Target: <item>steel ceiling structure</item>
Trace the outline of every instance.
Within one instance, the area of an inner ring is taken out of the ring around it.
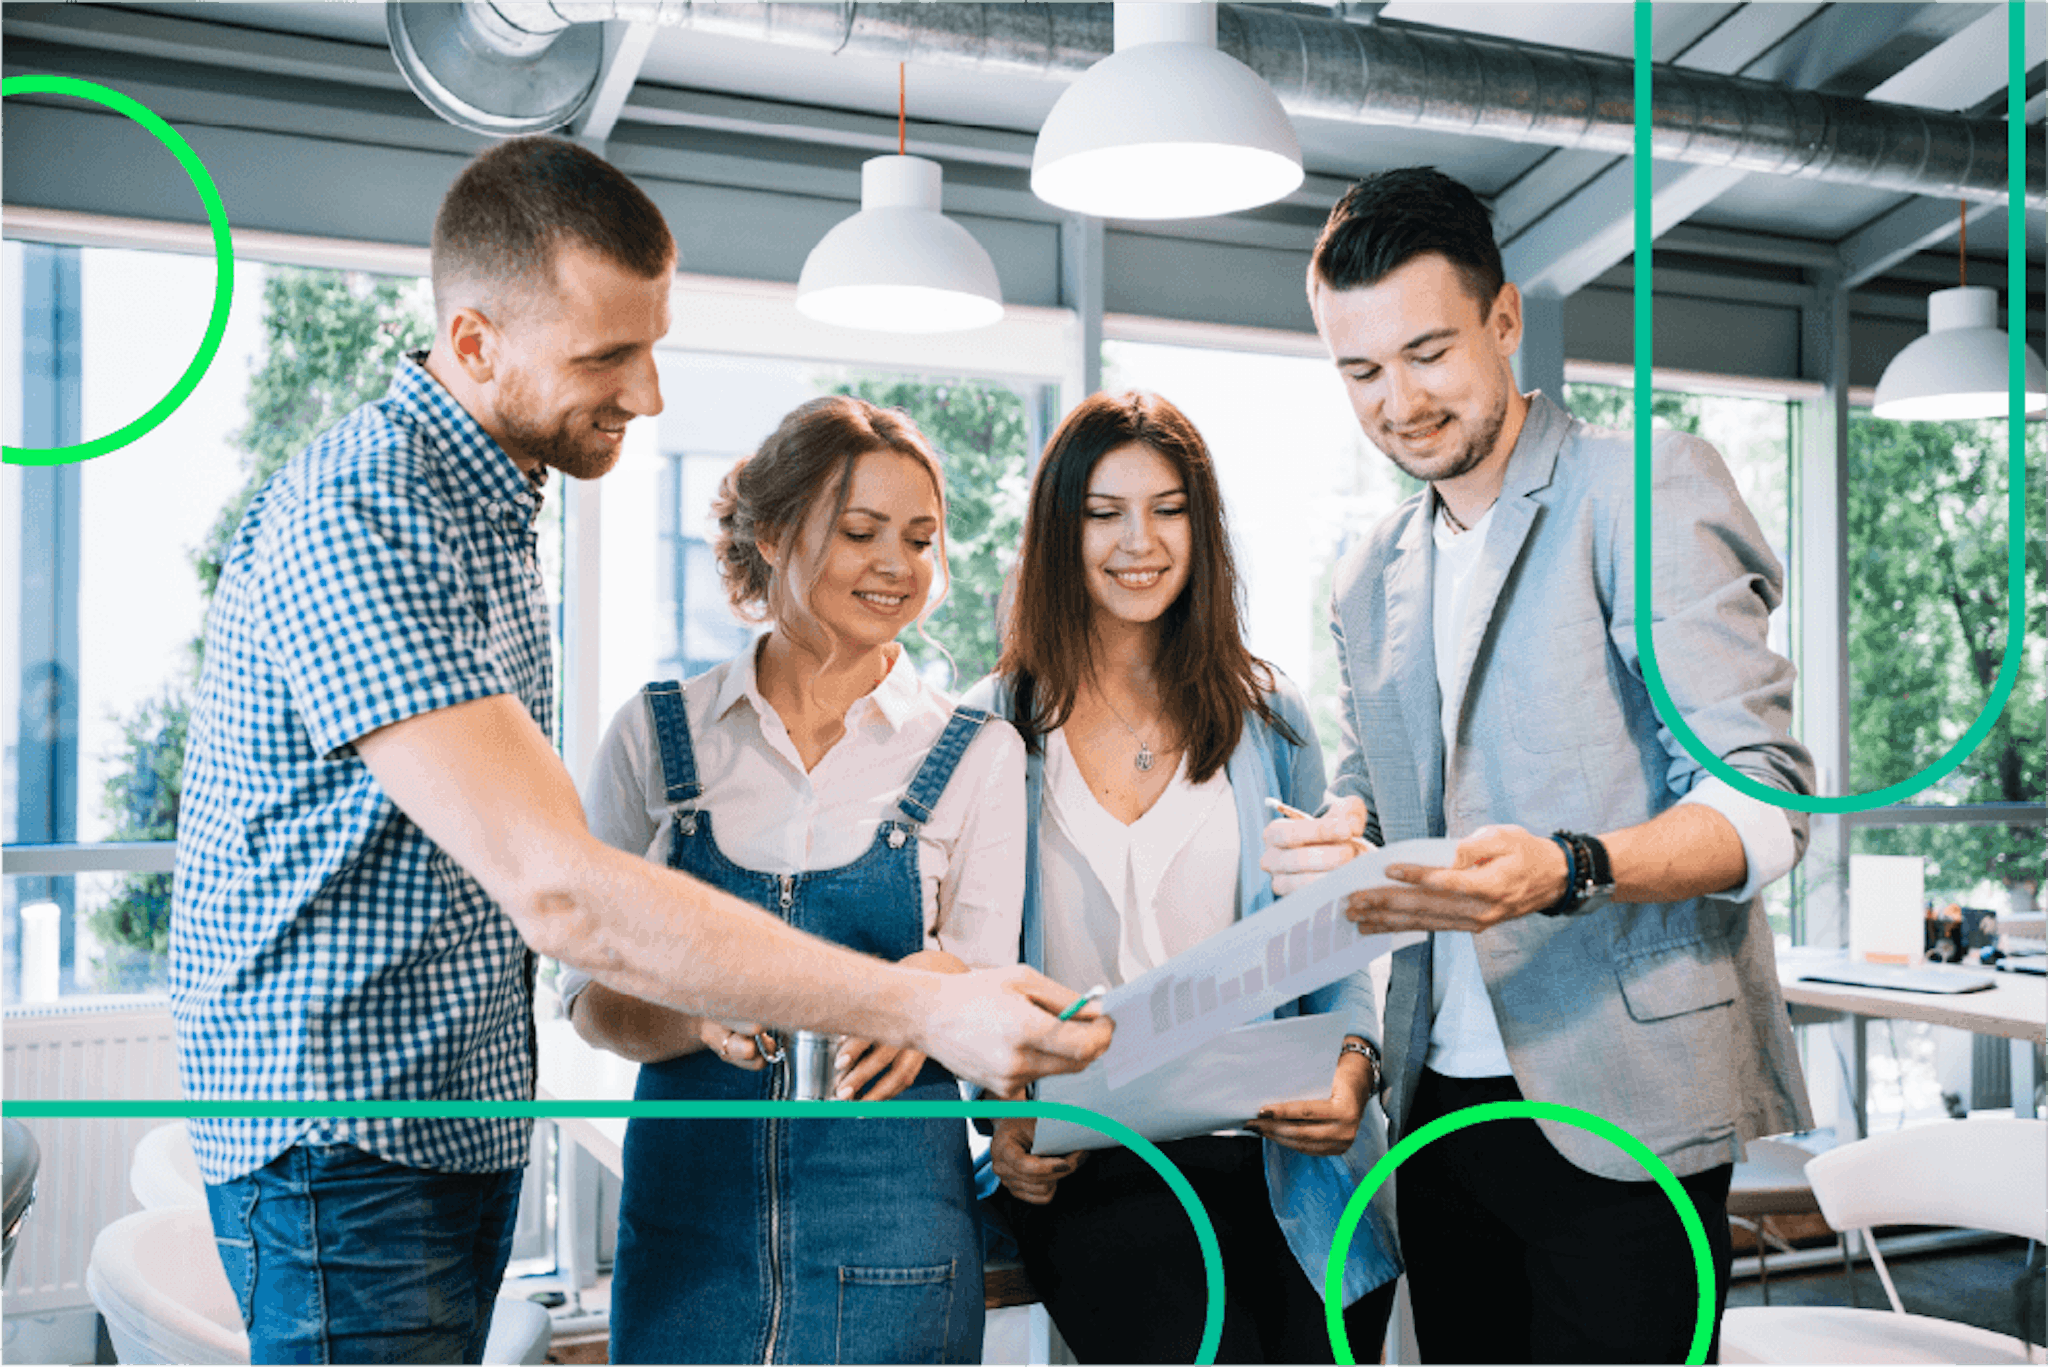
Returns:
[[[1202,222],[1100,225],[1092,239],[1027,191],[1034,131],[1067,82],[1108,46],[1108,5],[607,4],[597,88],[570,128],[648,184],[676,227],[688,270],[758,279],[793,280],[809,247],[857,201],[859,161],[893,146],[896,60],[908,62],[910,150],[945,164],[948,206],[992,251],[1012,301],[1072,304],[1075,242],[1098,241],[1099,306],[1111,312],[1302,331],[1301,260],[1325,209],[1352,177],[1394,165],[1432,163],[1472,184],[1493,205],[1513,277],[1562,325],[1558,357],[1623,362],[1630,353],[1625,267],[1633,246],[1632,166],[1609,134],[1530,140],[1574,109],[1609,131],[1631,113],[1609,86],[1631,57],[1632,7],[1613,4],[1395,3],[1384,5],[1230,5],[1222,12],[1223,43],[1264,73],[1292,106],[1310,174],[1301,191],[1263,210]],[[1797,379],[1818,365],[1803,314],[1822,296],[1846,291],[1850,381],[1868,385],[1887,357],[1924,327],[1924,294],[1955,279],[1956,232],[1968,220],[1974,279],[2001,280],[2006,206],[1995,197],[1956,201],[1957,175],[1849,174],[1847,184],[1771,174],[1757,167],[1813,157],[1813,119],[1853,148],[1875,118],[1944,131],[1927,146],[1952,150],[2003,120],[2007,65],[2003,4],[1753,2],[1656,5],[1652,56],[1711,128],[1729,124],[1710,104],[1736,94],[1768,105],[1777,162],[1724,146],[1691,160],[1671,138],[1655,169],[1660,363]],[[6,73],[52,72],[98,80],[137,96],[184,131],[220,180],[236,225],[320,236],[420,244],[451,170],[484,140],[440,121],[411,93],[391,56],[382,4],[8,4],[0,15]],[[196,220],[196,197],[138,129],[75,101],[37,97],[9,101],[6,205],[129,217]],[[2038,19],[2028,25],[2027,120],[2040,125],[2048,40]],[[1563,90],[1573,78],[1593,84],[1532,116],[1526,95]],[[2026,211],[2030,241],[2041,241],[2048,214]],[[1376,97],[1361,87],[1373,69],[1391,76]],[[2028,333],[2041,333],[2037,271]],[[2037,191],[2042,141],[2029,139]]]

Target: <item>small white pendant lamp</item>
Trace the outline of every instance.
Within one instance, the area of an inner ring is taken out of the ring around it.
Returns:
[[[797,308],[808,317],[827,324],[873,331],[928,333],[962,330],[990,325],[1004,315],[1000,284],[993,262],[973,236],[941,213],[942,172],[937,162],[900,153],[873,158],[862,166],[862,209],[836,226],[811,250],[798,281]],[[899,150],[904,146],[902,69],[899,65]]]
[[[1997,418],[2009,413],[2010,376],[2008,335],[1997,326],[1997,291],[1965,284],[1935,292],[1928,297],[1929,331],[1902,350],[1885,369],[1876,390],[1872,413],[1879,418],[1906,421],[1940,421]],[[2022,346],[2023,411],[2033,414],[2048,408],[2048,368],[2031,348]],[[1967,217],[1958,254],[1967,250]]]
[[[1060,208],[1100,217],[1139,219],[1194,218],[1234,212],[1275,201],[1302,185],[1303,171],[1299,139],[1272,89],[1249,67],[1216,49],[1216,6],[1179,0],[1127,1],[1115,4],[1115,50],[1072,84],[1049,113],[1035,146],[1031,183],[1035,195]]]

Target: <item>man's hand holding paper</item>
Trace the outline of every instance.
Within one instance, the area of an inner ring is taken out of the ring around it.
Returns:
[[[1393,863],[1385,868],[1386,882],[1352,893],[1343,913],[1365,933],[1404,931],[1479,931],[1556,903],[1565,888],[1569,869],[1557,844],[1516,825],[1494,825],[1481,828],[1457,843],[1450,859]],[[1283,818],[1268,824],[1261,867],[1272,875],[1276,894],[1285,895],[1306,886],[1370,848],[1358,839],[1366,826],[1367,806],[1354,795],[1337,800],[1321,818]]]

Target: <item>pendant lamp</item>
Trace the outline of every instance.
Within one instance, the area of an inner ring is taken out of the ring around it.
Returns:
[[[1929,331],[1902,350],[1885,369],[1876,390],[1872,413],[1879,418],[1906,421],[1939,421],[1996,418],[2009,413],[2011,381],[2008,336],[1997,324],[1998,292],[1987,287],[1969,287],[1966,283],[1934,292],[1928,299]],[[2048,408],[2048,368],[2030,347],[2022,346],[2023,411],[2032,414]],[[1965,216],[1959,256],[1967,249],[1967,220]]]
[[[1115,4],[1115,51],[1081,76],[1058,100],[1042,127],[1034,153],[1031,183],[1035,195],[1060,208],[1101,218],[1166,219],[1211,216],[1256,207],[1288,195],[1304,181],[1299,139],[1277,98],[1255,71],[1216,49],[1216,8],[1213,3],[1164,2]]]
[[[835,226],[810,252],[799,278],[796,306],[806,316],[827,324],[873,331],[927,333],[962,330],[990,325],[1004,315],[1000,285],[992,259],[969,232],[941,213],[942,171],[937,162],[904,154],[903,76],[899,65],[899,154],[871,158],[862,166],[861,212]]]

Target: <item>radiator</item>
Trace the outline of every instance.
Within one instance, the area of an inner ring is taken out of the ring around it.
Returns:
[[[73,1118],[26,1120],[41,1149],[36,1202],[24,1222],[9,1274],[5,1305],[8,1315],[41,1313],[90,1305],[83,1278],[94,1239],[103,1226],[139,1208],[129,1190],[128,1169],[135,1142],[164,1117],[131,1119]],[[0,1096],[10,1100],[176,1099],[182,1097],[176,1064],[174,1027],[166,998],[84,998],[7,1009],[4,1020],[4,1071],[0,1071]]]

